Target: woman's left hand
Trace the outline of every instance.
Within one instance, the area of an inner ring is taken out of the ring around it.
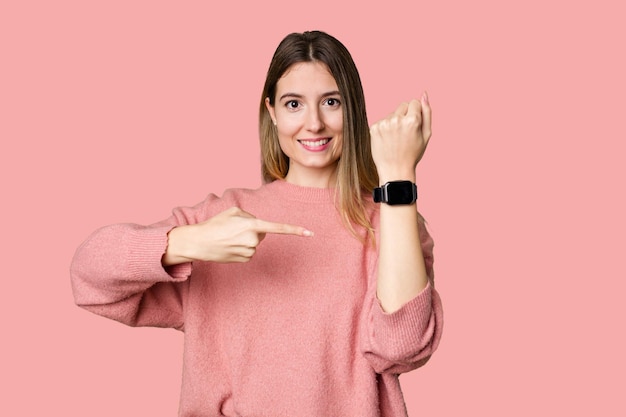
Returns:
[[[381,184],[395,180],[410,180],[415,181],[415,168],[422,157],[432,134],[431,127],[431,109],[426,92],[419,101],[415,99],[408,103],[403,103],[390,115],[370,127],[372,155],[377,168]]]

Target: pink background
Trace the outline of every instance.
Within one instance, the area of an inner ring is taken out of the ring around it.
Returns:
[[[445,302],[446,326],[440,350],[426,367],[401,377],[411,416],[484,416],[626,416],[623,397],[625,384],[624,284],[624,179],[626,75],[624,13],[617,1],[439,1],[381,2],[368,7],[364,2],[256,2],[72,1],[25,1],[4,1],[0,7],[0,137],[2,141],[2,245],[4,280],[0,306],[3,319],[0,416],[173,416],[177,412],[182,358],[182,335],[174,330],[131,329],[74,307],[67,270],[75,248],[95,227],[114,222],[152,223],[168,215],[172,206],[193,204],[228,187],[257,187],[259,176],[256,112],[265,72],[275,47],[286,33],[318,28],[339,37],[351,51],[363,77],[371,123],[388,113],[400,102],[428,90],[434,110],[434,137],[418,172],[420,207],[436,240],[436,282]]]

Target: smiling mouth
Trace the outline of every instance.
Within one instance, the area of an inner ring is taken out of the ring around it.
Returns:
[[[309,140],[298,140],[301,144],[307,147],[315,148],[316,147],[320,147],[325,145],[329,142],[330,142],[332,138],[323,138],[325,139]]]

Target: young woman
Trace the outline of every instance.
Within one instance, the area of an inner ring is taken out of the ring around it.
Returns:
[[[173,327],[185,332],[184,365],[179,416],[406,416],[406,410],[397,375],[424,365],[439,343],[442,327],[441,301],[433,286],[432,241],[416,208],[415,170],[431,135],[431,112],[427,97],[401,104],[389,117],[368,128],[360,77],[349,53],[338,40],[320,31],[288,35],[277,48],[269,68],[260,104],[260,131],[264,185],[255,190],[230,189],[220,197],[212,195],[193,208],[177,208],[169,219],[149,226],[122,224],[102,228],[89,237],[76,252],[71,269],[76,304],[91,311],[132,326]]]

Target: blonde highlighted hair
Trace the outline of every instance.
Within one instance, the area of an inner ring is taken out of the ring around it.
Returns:
[[[379,179],[371,153],[370,134],[366,113],[365,102],[361,81],[355,64],[350,54],[343,44],[330,35],[319,31],[311,31],[302,33],[292,33],[282,40],[275,52],[269,67],[260,103],[259,120],[262,176],[265,183],[285,178],[289,168],[289,160],[280,147],[276,130],[266,106],[265,101],[267,97],[271,106],[275,105],[276,86],[279,80],[292,65],[303,62],[320,62],[326,65],[336,82],[342,99],[343,119],[343,138],[342,151],[337,170],[336,199],[337,207],[347,228],[358,238],[362,239],[355,230],[355,226],[362,226],[369,232],[369,236],[373,238],[373,228],[366,210],[363,193],[371,194],[374,188],[378,186]]]

